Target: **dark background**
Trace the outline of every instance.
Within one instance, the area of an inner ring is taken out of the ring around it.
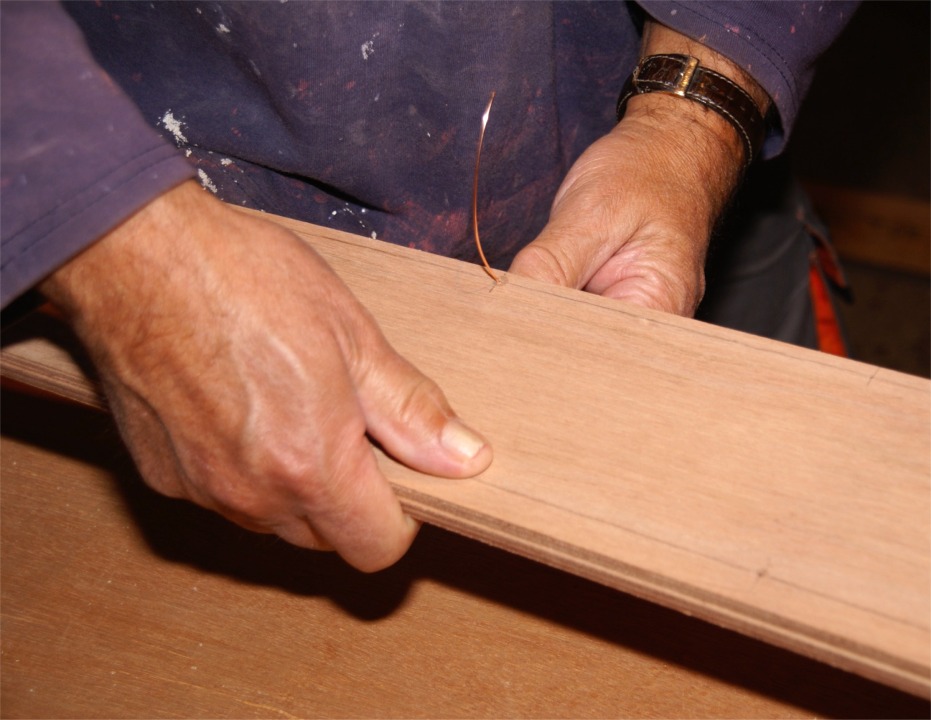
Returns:
[[[924,204],[924,218],[931,216],[931,99],[931,2],[884,2],[873,0],[862,4],[838,41],[823,58],[788,150],[801,179],[821,186],[870,193],[882,198],[907,198]],[[864,226],[862,240],[877,243],[869,261],[846,253],[842,238],[835,236],[853,292],[853,302],[841,306],[855,359],[926,377],[931,376],[931,270],[926,266],[930,241],[926,224],[917,232],[909,226],[910,253],[889,246],[882,237],[871,240],[868,226]],[[913,259],[907,270],[902,270],[903,253]],[[895,212],[885,219],[890,225],[896,222]],[[857,212],[856,201],[848,209]]]

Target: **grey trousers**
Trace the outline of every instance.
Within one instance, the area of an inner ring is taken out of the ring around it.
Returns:
[[[815,213],[807,195],[793,174],[787,157],[756,164],[749,172],[741,189],[735,196],[712,241],[706,266],[706,294],[695,316],[700,320],[810,348],[818,348],[818,335],[810,289],[810,271],[817,245],[828,237],[827,229]]]

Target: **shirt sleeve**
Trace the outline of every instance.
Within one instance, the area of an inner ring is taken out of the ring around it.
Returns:
[[[764,157],[772,157],[782,150],[793,128],[801,103],[811,84],[817,59],[833,42],[853,15],[858,3],[838,0],[822,0],[814,2],[735,1],[716,1],[704,2],[665,0],[655,1],[645,0],[639,5],[655,20],[719,52],[744,69],[767,91],[774,104],[774,121],[770,122],[762,153]]]
[[[3,3],[0,12],[0,186],[0,303],[4,307],[155,197],[193,175],[193,169],[179,151],[147,124],[139,111],[93,59],[77,26],[56,2]]]

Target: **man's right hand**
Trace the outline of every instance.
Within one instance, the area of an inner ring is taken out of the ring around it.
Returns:
[[[240,213],[213,198],[191,180],[152,202],[46,280],[41,289],[69,317],[96,364],[122,433],[146,482],[165,495],[190,499],[248,528],[273,533],[298,546],[336,550],[351,564],[367,572],[383,568],[402,557],[419,527],[403,510],[377,466],[367,434],[396,459],[420,471],[446,477],[468,477],[483,471],[492,460],[489,444],[457,418],[440,389],[391,348],[370,315],[314,251],[278,225]]]

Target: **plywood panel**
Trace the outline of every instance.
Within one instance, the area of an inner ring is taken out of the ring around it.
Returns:
[[[928,702],[573,576],[427,525],[406,557],[391,569],[374,575],[359,574],[330,554],[302,551],[268,536],[252,534],[190,504],[163,498],[148,490],[135,475],[107,415],[4,390],[0,469],[2,632],[2,713],[4,717],[379,717],[702,718],[929,717]]]
[[[282,219],[320,251],[372,311],[394,346],[440,383],[462,415],[491,439],[497,456],[492,467],[480,477],[459,482],[426,477],[381,457],[383,468],[411,512],[438,525],[924,696],[929,693],[931,553],[931,431],[931,385],[925,380],[514,277],[496,286],[475,266]],[[10,346],[4,352],[4,370],[28,364],[23,355]]]

